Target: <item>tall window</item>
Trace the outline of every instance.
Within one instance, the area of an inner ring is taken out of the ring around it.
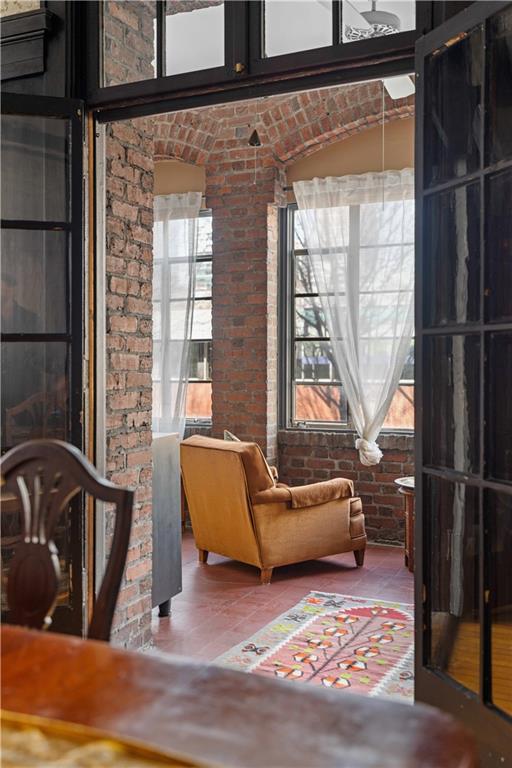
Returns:
[[[287,426],[295,427],[328,427],[351,428],[350,414],[344,389],[335,361],[317,288],[309,262],[303,233],[295,204],[288,207],[288,242],[285,273],[291,299],[288,303],[290,308],[287,320],[289,345],[287,352],[290,361],[285,389]],[[411,350],[405,365],[399,386],[391,404],[384,426],[389,429],[412,429],[414,425],[414,346]],[[350,240],[357,236],[357,231],[350,230]]]
[[[198,252],[197,256],[192,337],[190,357],[189,381],[187,390],[186,413],[187,420],[197,422],[211,419],[211,402],[212,326],[212,216],[210,211],[204,211],[200,213],[198,228]]]

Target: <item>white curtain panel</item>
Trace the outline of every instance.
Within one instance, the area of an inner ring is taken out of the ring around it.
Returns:
[[[333,354],[349,404],[351,418],[358,435],[356,444],[362,464],[369,465],[379,464],[382,454],[376,441],[396,390],[411,343],[413,327],[414,249],[414,173],[411,169],[294,182],[293,186],[309,259],[333,349]]]
[[[183,438],[186,416],[185,412],[192,330],[198,229],[197,225],[201,202],[201,192],[154,196],[154,226],[153,317],[153,433],[177,433]]]

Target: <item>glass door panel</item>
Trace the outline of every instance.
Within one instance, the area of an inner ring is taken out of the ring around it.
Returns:
[[[2,148],[3,160],[2,164],[1,185],[2,194],[1,219],[69,222],[70,180],[69,155],[70,129],[70,121],[36,116],[3,114],[1,118]],[[29,163],[32,169],[32,174],[19,173],[20,169]]]
[[[43,438],[64,440],[82,448],[82,278],[82,200],[83,104],[72,100],[13,96],[6,94],[3,98],[2,134],[1,303],[1,382],[0,415],[2,452],[28,440]],[[79,499],[60,517],[55,538],[61,565],[61,583],[52,629],[81,634],[83,623],[82,577],[83,557],[83,509]],[[2,498],[2,611],[6,610],[5,581],[10,561],[21,532],[20,511],[13,500]]]
[[[511,654],[512,642],[512,578],[510,578],[510,553],[512,549],[512,494],[487,491],[485,502],[486,550],[489,554],[488,560],[489,574],[491,633],[490,637],[492,678],[491,683],[493,705],[512,716]]]
[[[458,177],[462,177],[478,169],[480,161],[480,137],[482,65],[483,31],[480,25],[459,42],[429,57],[425,65],[425,98],[430,107],[425,116],[424,137],[425,164],[424,169],[426,186],[431,186]],[[449,81],[451,85],[449,89],[444,86]]]
[[[67,300],[69,281],[68,267],[69,253],[69,235],[63,231],[22,230],[18,229],[2,229],[0,234],[2,255],[1,268],[2,292],[2,302],[1,315],[3,333],[67,333],[69,329],[69,317]]]
[[[512,112],[512,7],[495,15],[491,20],[489,25],[488,48],[489,49],[487,95],[487,160],[490,164],[512,158],[512,132],[511,128]]]
[[[488,176],[486,184],[487,207],[486,234],[487,251],[486,266],[486,289],[485,293],[486,319],[491,322],[512,322],[512,291],[510,283],[510,266],[512,262],[512,216],[510,206],[512,198],[512,167],[508,169]]]
[[[432,424],[424,434],[424,464],[436,467],[444,467],[467,473],[479,473],[479,438],[480,431],[479,402],[480,380],[479,373],[480,351],[480,338],[478,334],[461,335],[437,335],[426,338],[424,342],[425,377],[425,408],[432,416]]]
[[[70,390],[70,367],[69,344],[62,341],[26,341],[3,340],[1,354],[2,446],[12,447],[28,440],[43,438],[65,440],[69,440]]]
[[[487,386],[487,407],[486,474],[491,478],[512,483],[512,398],[510,392],[510,384],[512,380],[512,331],[490,333],[487,340],[488,348],[488,354],[486,370]]]
[[[478,488],[460,483],[454,483],[435,477],[428,477],[426,483],[425,512],[430,520],[430,545],[433,558],[430,570],[430,666],[444,673],[471,691],[479,691],[480,628],[478,580],[479,560]]]
[[[509,390],[512,379],[512,219],[510,205],[512,194],[511,93],[512,3],[478,1],[418,42],[417,47],[417,232],[416,344],[417,348],[416,594],[417,598],[416,699],[437,705],[463,720],[481,742],[482,766],[500,766],[512,757],[511,721],[512,707],[512,573],[512,398]]]
[[[437,221],[437,226],[424,231],[424,248],[426,259],[424,291],[424,321],[426,326],[448,326],[480,320],[480,187],[477,182],[431,195],[426,201],[426,218],[430,221]]]

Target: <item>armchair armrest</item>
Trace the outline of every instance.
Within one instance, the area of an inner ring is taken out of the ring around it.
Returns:
[[[252,500],[253,504],[267,504],[287,502],[295,509],[310,507],[336,500],[353,496],[354,490],[352,481],[342,478],[336,478],[331,480],[316,483],[304,486],[290,487],[283,484],[278,484],[274,487],[254,494]]]
[[[314,506],[339,499],[353,496],[354,492],[353,481],[342,478],[335,478],[330,480],[307,485],[290,488],[291,500],[291,504],[292,508],[301,508]]]

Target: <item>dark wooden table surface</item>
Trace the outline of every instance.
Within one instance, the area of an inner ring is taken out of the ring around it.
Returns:
[[[259,676],[196,663],[176,657],[163,658],[116,649],[104,643],[5,626],[1,634],[2,684],[2,708],[96,727],[121,737],[130,737],[207,764],[241,768],[280,768],[284,766],[321,768],[475,768],[477,761],[473,740],[453,719],[433,709],[356,696],[288,681],[269,680]]]

